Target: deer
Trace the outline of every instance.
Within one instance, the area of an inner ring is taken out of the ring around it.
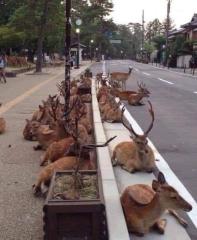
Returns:
[[[150,93],[147,89],[145,85],[146,84],[138,84],[139,88],[138,92],[136,93],[131,94],[129,95],[127,100],[129,105],[137,106],[141,105],[145,105],[142,103],[142,99],[145,97],[148,98]]]
[[[4,118],[0,117],[0,134],[3,134],[5,132],[6,128],[6,122]]]
[[[140,101],[141,101],[143,97],[149,97],[150,92],[149,92],[144,83],[138,83],[138,89],[137,93],[136,91],[121,91],[116,88],[112,88],[110,91],[110,92],[112,95],[120,98],[120,100],[123,100],[128,101],[133,98],[134,100],[134,97],[138,96],[138,99],[141,99],[137,102],[137,101],[135,102],[141,104],[140,103]]]
[[[44,184],[44,185],[48,183],[50,180],[52,176],[55,171],[69,170],[73,170],[77,167],[78,161],[77,157],[75,156],[66,156],[68,157],[63,157],[52,163],[51,163],[43,168],[39,174],[36,182],[33,186],[33,191],[35,195],[38,195],[41,191],[41,185]],[[95,166],[94,166],[91,164],[90,159],[83,159],[83,161],[81,161],[80,170],[95,170]]]
[[[65,138],[58,141],[56,141],[50,144],[43,156],[41,157],[41,161],[40,166],[43,166],[49,163],[55,162],[57,160],[64,156],[65,154],[71,146],[75,142],[73,138],[74,137],[67,137],[69,138]]]
[[[4,118],[0,117],[0,134],[3,134],[5,132],[6,128],[6,122]],[[0,103],[0,108],[2,105],[2,103]]]
[[[190,212],[192,210],[192,206],[188,202],[182,198],[176,190],[166,182],[164,175],[160,171],[157,180],[152,180],[152,189],[150,186],[143,184],[139,184],[128,186],[123,192],[121,196],[121,202],[125,216],[129,232],[132,232],[140,236],[143,236],[149,232],[152,227],[156,228],[160,234],[164,234],[167,221],[166,219],[161,219],[162,214],[168,209],[172,215],[175,216],[180,223],[182,222],[182,218],[180,218],[176,212],[176,210],[182,210],[186,212]]]
[[[110,82],[121,82],[122,86],[122,90],[125,89],[126,91],[126,82],[129,78],[133,69],[132,67],[129,67],[129,71],[128,73],[120,72],[114,72],[110,73]]]
[[[147,138],[149,133],[153,127],[154,120],[155,120],[153,108],[151,102],[148,102],[150,107],[149,111],[152,119],[150,124],[146,132],[142,135],[137,134],[130,123],[129,127],[128,125],[124,122],[123,115],[125,108],[124,106],[122,109],[122,115],[121,119],[123,125],[131,134],[132,141],[125,141],[118,144],[114,149],[112,157],[112,162],[113,166],[119,165],[125,170],[131,173],[135,173],[137,171],[145,171],[149,173],[153,172],[156,166],[155,163],[155,158],[154,153],[152,149],[148,144],[148,142]]]

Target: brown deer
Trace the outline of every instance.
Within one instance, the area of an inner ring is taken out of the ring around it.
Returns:
[[[47,182],[49,182],[52,176],[55,171],[68,170],[73,170],[77,167],[78,163],[78,161],[77,157],[63,157],[52,163],[51,163],[42,169],[35,184],[33,186],[33,190],[35,195],[38,195],[41,191],[41,185],[43,184],[47,184]],[[90,163],[92,162],[88,159],[83,159],[85,160],[81,161],[80,170],[94,170],[95,168],[95,166]]]
[[[128,73],[120,72],[112,72],[110,75],[110,82],[118,82],[120,83],[121,81],[122,86],[122,90],[125,89],[126,91],[126,82],[129,78],[133,69],[134,68],[129,67],[129,71]]]
[[[47,164],[55,161],[59,159],[64,156],[64,155],[68,150],[74,142],[74,139],[72,137],[68,137],[58,141],[56,141],[50,144],[50,145],[47,149],[43,156],[41,158],[41,162],[40,166],[43,166]]]
[[[6,123],[5,119],[1,117],[0,120],[0,134],[4,133],[6,129]]]
[[[128,171],[129,172],[133,173],[136,171],[142,171],[151,172],[154,170],[155,166],[155,159],[153,151],[149,145],[148,144],[148,139],[147,141],[148,134],[151,130],[153,126],[154,120],[154,114],[152,106],[153,105],[149,102],[148,102],[150,106],[149,112],[150,112],[152,120],[150,125],[147,131],[142,135],[137,134],[134,130],[131,124],[127,126],[123,119],[124,107],[122,110],[122,122],[124,126],[128,129],[132,136],[131,135],[133,141],[127,141],[119,143],[115,148],[113,152],[112,159],[112,163],[114,166],[118,165],[122,166],[123,169]]]
[[[129,104],[135,106],[139,105],[143,105],[142,100],[145,96],[146,97],[148,98],[150,94],[150,93],[147,89],[145,85],[146,84],[141,83],[143,84],[138,84],[139,88],[138,92],[136,93],[131,94],[129,95],[127,100]]]
[[[139,184],[129,186],[125,189],[121,196],[121,201],[129,231],[141,236],[148,233],[151,228],[154,227],[162,234],[164,233],[166,224],[167,223],[166,219],[159,219],[165,211],[170,209],[174,216],[179,220],[178,214],[176,214],[175,210],[182,210],[188,212],[192,210],[192,206],[188,202],[182,198],[176,190],[171,186],[167,184],[164,175],[160,172],[158,176],[158,180],[153,180],[152,185],[152,189],[149,185]]]

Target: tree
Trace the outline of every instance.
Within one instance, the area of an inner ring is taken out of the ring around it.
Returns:
[[[23,32],[25,36],[25,43],[30,47],[29,52],[32,52],[33,47],[33,55],[37,49],[37,56],[36,71],[40,73],[42,69],[43,47],[43,42],[46,42],[48,37],[51,36],[53,35],[51,33],[57,32],[57,29],[63,32],[64,21],[63,8],[60,4],[60,0],[42,0],[38,1],[34,0],[35,1],[29,1],[24,4],[16,10],[12,16],[11,16],[9,25],[17,31]]]
[[[152,39],[156,36],[160,35],[162,31],[163,27],[162,29],[162,23],[158,20],[160,19],[154,19],[154,20],[149,22],[146,27],[145,34],[145,39],[150,42],[151,42]]]

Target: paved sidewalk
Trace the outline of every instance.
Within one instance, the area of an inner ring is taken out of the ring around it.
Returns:
[[[41,102],[49,94],[56,94],[57,90],[56,83],[64,79],[64,68],[55,68],[45,74],[38,75],[20,74],[16,79],[10,79],[7,84],[0,84],[0,101],[4,104],[0,109],[0,114],[6,119],[7,125],[7,129],[6,133],[0,136],[0,144],[1,148],[0,155],[0,235],[0,240],[39,240],[43,239],[43,232],[42,209],[44,200],[33,196],[32,187],[41,168],[39,166],[41,151],[34,152],[33,147],[36,143],[23,140],[22,132],[25,125],[25,119],[30,118],[32,114]],[[89,63],[76,70],[72,70],[71,77],[75,77],[87,68]]]
[[[149,63],[149,65],[153,66],[153,67],[169,71],[174,72],[188,76],[192,76],[195,77],[197,76],[197,70],[196,68],[193,75],[193,70],[189,68],[186,68],[184,73],[184,69],[182,68],[169,68],[164,66],[160,64],[155,64]]]

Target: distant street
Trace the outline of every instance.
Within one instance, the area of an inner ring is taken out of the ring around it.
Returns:
[[[133,68],[133,72],[127,84],[127,90],[137,90],[137,81],[144,82],[151,93],[150,99],[154,107],[155,115],[156,118],[153,129],[149,136],[161,154],[168,163],[174,172],[182,182],[195,199],[197,201],[197,190],[196,186],[197,178],[197,127],[197,78],[164,69],[159,69],[152,66],[125,60],[118,60],[116,61],[106,61],[106,72],[119,71],[127,72],[130,64]],[[150,122],[150,116],[147,110],[147,106],[138,107],[134,107],[127,105],[127,107],[130,112],[143,129],[146,129]],[[101,71],[101,65],[97,64],[94,68],[94,72]]]

